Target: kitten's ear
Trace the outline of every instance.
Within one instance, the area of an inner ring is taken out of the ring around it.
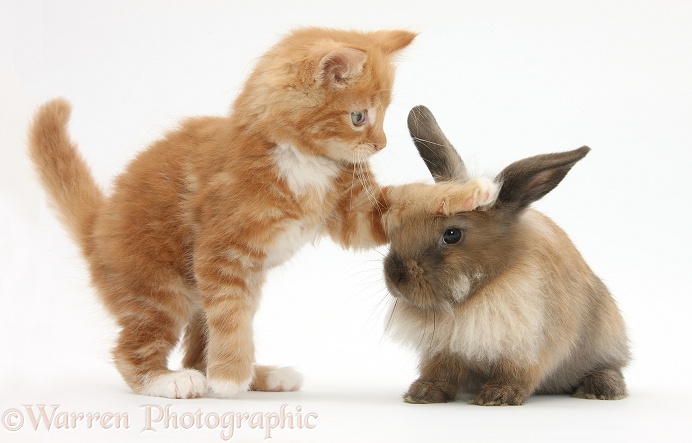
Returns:
[[[385,30],[381,31],[377,31],[370,34],[370,36],[376,46],[380,48],[385,54],[391,54],[401,50],[411,44],[411,43],[418,34],[416,33],[404,30]]]
[[[331,52],[322,58],[319,64],[316,78],[320,84],[328,84],[338,88],[342,88],[346,86],[361,75],[367,58],[366,53],[360,50],[351,48],[340,48]]]

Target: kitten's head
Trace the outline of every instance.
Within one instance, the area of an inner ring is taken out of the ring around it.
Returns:
[[[262,56],[234,107],[234,116],[243,126],[260,131],[274,143],[288,143],[307,153],[324,156],[341,162],[354,163],[363,161],[386,145],[383,123],[385,112],[390,102],[394,76],[393,55],[411,43],[417,34],[406,31],[380,31],[368,33],[309,28],[295,31]]]

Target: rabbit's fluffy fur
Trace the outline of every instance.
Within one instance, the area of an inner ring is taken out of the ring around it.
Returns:
[[[421,353],[420,376],[410,387],[404,398],[409,403],[433,403],[451,401],[460,393],[475,393],[472,403],[483,405],[519,405],[534,393],[571,394],[577,397],[597,399],[620,399],[627,395],[622,370],[630,358],[624,322],[615,302],[605,286],[589,267],[566,234],[547,217],[527,206],[557,186],[574,164],[588,153],[590,148],[584,147],[570,152],[537,156],[516,162],[504,169],[495,180],[502,185],[497,201],[481,210],[446,216],[418,215],[406,218],[398,225],[390,227],[391,250],[385,261],[386,283],[393,296],[390,325],[394,337],[416,348]],[[416,146],[437,181],[465,181],[469,179],[462,160],[442,133],[429,110],[417,106],[409,115],[409,127]]]

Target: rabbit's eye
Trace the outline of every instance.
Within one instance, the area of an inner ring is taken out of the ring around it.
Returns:
[[[351,120],[353,125],[357,127],[361,126],[367,122],[367,111],[360,111],[356,112],[351,112]]]
[[[445,244],[453,244],[458,243],[462,239],[464,235],[464,231],[459,228],[449,228],[443,233],[442,239]]]

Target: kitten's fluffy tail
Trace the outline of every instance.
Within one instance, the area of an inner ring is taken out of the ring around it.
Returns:
[[[104,195],[94,180],[87,165],[68,136],[67,125],[71,110],[69,103],[62,99],[56,99],[43,105],[36,114],[29,132],[29,154],[37,169],[42,183],[55,207],[61,215],[61,219],[79,245],[86,256],[90,255],[93,243],[92,238],[94,223],[99,209],[105,200]]]

